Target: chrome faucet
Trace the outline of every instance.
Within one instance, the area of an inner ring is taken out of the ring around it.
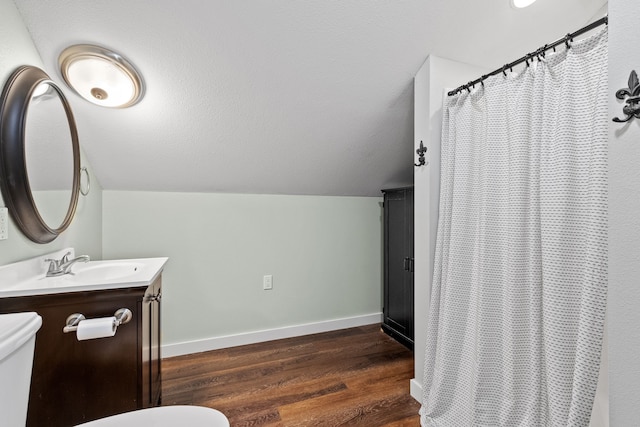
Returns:
[[[67,252],[60,260],[52,259],[45,259],[45,261],[50,263],[45,277],[52,277],[59,276],[71,273],[71,268],[75,263],[80,262],[86,262],[90,261],[90,257],[87,255],[82,255],[75,258],[69,261],[69,256],[72,252]]]

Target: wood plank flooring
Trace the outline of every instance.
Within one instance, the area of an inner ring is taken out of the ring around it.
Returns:
[[[409,381],[413,376],[413,354],[381,331],[378,324],[355,328],[164,359],[162,365],[164,405],[185,404],[206,406],[218,409],[227,415],[232,427],[266,426],[273,427],[316,426],[419,427],[419,404],[409,396]]]

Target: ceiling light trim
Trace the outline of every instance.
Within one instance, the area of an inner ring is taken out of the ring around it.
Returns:
[[[101,106],[109,108],[125,108],[136,104],[143,98],[145,91],[145,85],[141,75],[137,70],[133,64],[121,55],[104,47],[88,44],[78,44],[66,48],[61,53],[58,60],[62,76],[66,84],[80,96],[88,101]],[[116,105],[106,105],[102,103],[97,95],[103,94],[103,88],[93,88],[87,93],[83,93],[72,80],[69,71],[71,66],[79,61],[91,59],[105,61],[110,65],[114,66],[128,78],[131,82],[133,89],[132,93],[128,100],[123,103]]]

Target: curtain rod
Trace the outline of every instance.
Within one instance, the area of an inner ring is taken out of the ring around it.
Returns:
[[[506,72],[506,70],[524,62],[526,62],[529,66],[529,61],[536,57],[545,56],[545,52],[556,47],[564,43],[570,49],[569,41],[573,42],[573,38],[581,35],[604,24],[604,25],[608,25],[608,16],[606,16],[582,28],[538,49],[534,52],[529,53],[522,57],[475,80],[460,86],[452,91],[448,92],[448,96],[452,96],[466,90],[468,91],[478,83],[482,84],[485,79],[491,76]]]

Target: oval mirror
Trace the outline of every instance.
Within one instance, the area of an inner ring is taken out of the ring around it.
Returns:
[[[3,90],[0,108],[0,184],[5,202],[16,224],[27,237],[36,243],[47,243],[53,240],[70,225],[76,210],[80,180],[80,158],[78,138],[74,119],[68,102],[60,89],[43,70],[30,66],[24,66],[17,69],[9,78]]]

